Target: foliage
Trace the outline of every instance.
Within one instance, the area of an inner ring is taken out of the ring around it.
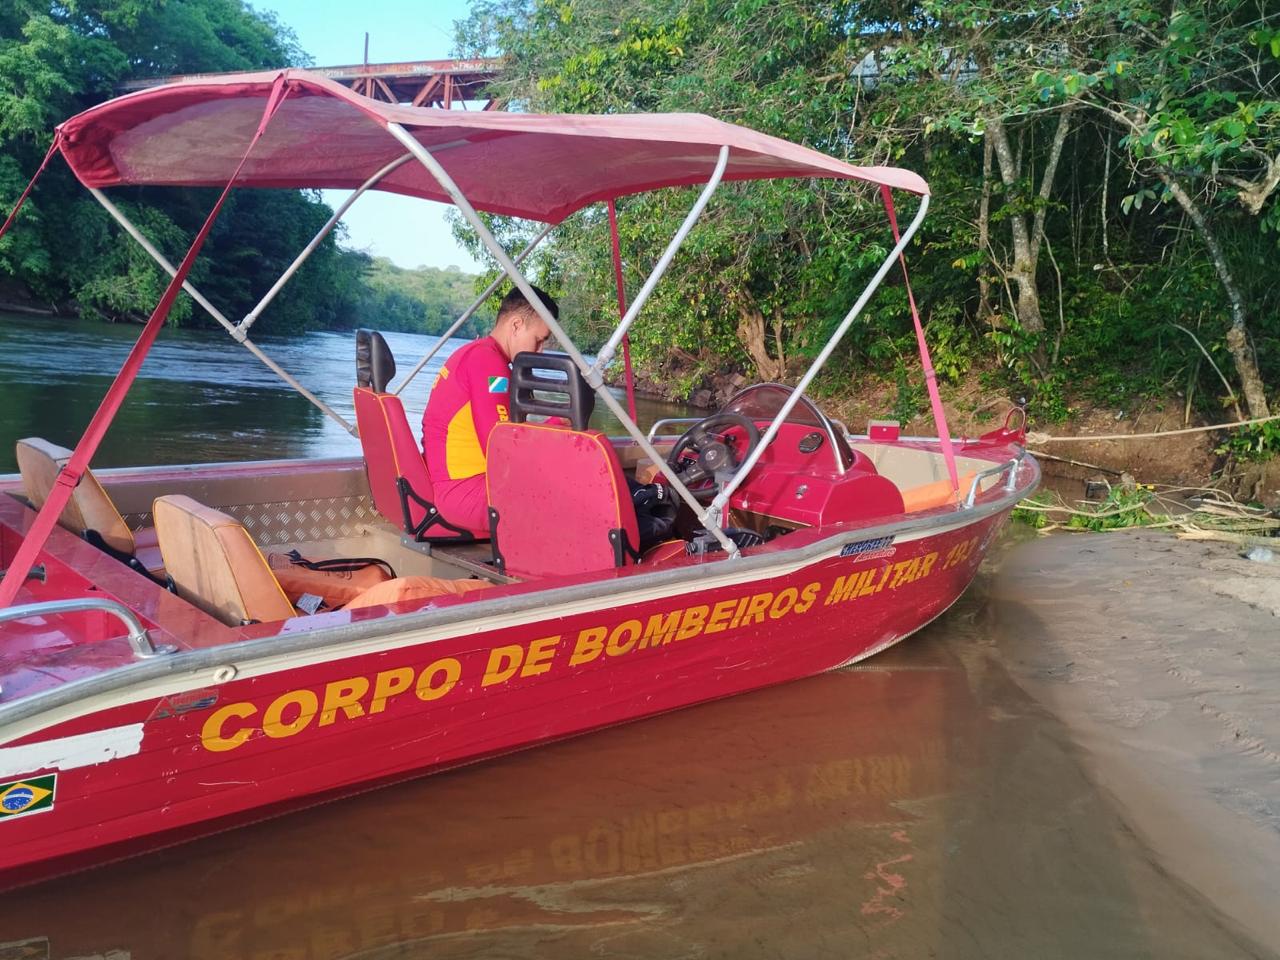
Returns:
[[[1055,501],[1053,495],[1045,491],[1040,491],[1019,502],[1012,512],[1011,517],[1015,522],[1026,524],[1032,528],[1038,530],[1050,525],[1049,508],[1053,506]]]
[[[1155,496],[1149,486],[1138,485],[1131,490],[1117,485],[1110,490],[1105,500],[1090,508],[1073,511],[1068,518],[1066,526],[1071,529],[1100,531],[1150,525],[1155,519],[1147,508]]]
[[[1277,90],[1280,13],[1250,0],[1170,6],[1142,0],[1093,0],[1065,8],[934,0],[891,5],[853,0],[648,0],[622,5],[596,0],[480,0],[459,30],[459,53],[504,56],[500,93],[522,108],[551,111],[697,110],[790,139],[856,163],[897,163],[921,171],[934,186],[930,215],[909,254],[916,295],[941,379],[963,378],[974,364],[1000,369],[1004,387],[1025,398],[1039,419],[1062,420],[1081,399],[1125,408],[1139,397],[1192,388],[1197,406],[1213,415],[1224,397],[1221,383],[1186,330],[1192,332],[1223,370],[1231,370],[1225,336],[1233,321],[1217,272],[1159,175],[1157,160],[1186,178],[1207,209],[1242,293],[1264,382],[1280,383],[1280,287],[1272,280],[1280,207],[1272,193],[1280,180],[1280,99]],[[760,311],[769,350],[789,363],[813,354],[889,249],[875,193],[848,182],[782,182],[723,185],[632,333],[634,353],[651,368],[688,353],[706,370],[751,366],[739,334],[744,312]],[[562,225],[536,270],[577,302],[568,319],[579,333],[596,331],[614,317],[606,218],[592,209]],[[833,358],[821,389],[830,393],[868,367],[893,384],[914,346],[904,289],[893,272]],[[690,190],[619,200],[620,232],[629,290],[639,283],[693,200]],[[1018,229],[1031,236],[1040,221],[1045,245],[1027,263],[1042,300],[1034,324],[1024,324],[1015,252]],[[1070,112],[1057,178],[1043,190],[1041,180],[1063,112]],[[983,158],[993,125],[1001,126],[1013,172]],[[984,203],[989,233],[978,229]]]
[[[366,279],[364,290],[356,306],[361,325],[387,330],[400,330],[437,335],[443,333],[475,300],[474,277],[455,268],[441,269],[425,267],[410,270],[398,267],[385,258],[375,258]],[[493,305],[485,305],[459,331],[458,336],[473,337],[489,332],[494,314]]]
[[[1215,452],[1221,455],[1229,455],[1238,460],[1253,461],[1264,461],[1280,454],[1280,421],[1272,420],[1267,422],[1255,424],[1233,430]]]
[[[1139,484],[1132,487],[1115,486],[1110,489],[1106,498],[1098,503],[1077,502],[1074,506],[1067,506],[1060,497],[1050,491],[1042,491],[1020,502],[1013,512],[1012,517],[1039,530],[1059,529],[1102,531],[1150,525],[1158,521],[1149,508],[1156,498],[1152,486]]]
[[[291,31],[239,0],[77,0],[69,3],[16,0],[0,7],[0,208],[9,209],[40,162],[55,123],[111,95],[116,84],[124,80],[186,72],[258,69],[306,62]],[[37,297],[113,321],[141,320],[150,314],[169,278],[87,198],[62,165],[54,162],[21,214],[21,222],[0,241],[0,278],[14,277]],[[255,330],[278,333],[379,322],[401,329],[442,328],[440,313],[463,309],[471,298],[458,291],[471,285],[462,275],[437,282],[410,271],[405,282],[389,279],[390,264],[373,264],[365,254],[342,249],[332,235],[321,244],[258,322]],[[332,214],[316,194],[304,191],[233,191],[196,264],[192,280],[227,317],[237,320],[251,309]],[[113,196],[127,214],[162,252],[177,263],[214,201],[215,191],[120,189]],[[183,294],[169,317],[172,324],[210,325],[214,323]]]

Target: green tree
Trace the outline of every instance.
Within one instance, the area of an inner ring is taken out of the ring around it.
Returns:
[[[262,69],[306,62],[293,34],[270,15],[256,13],[241,0],[81,0],[57,3],[17,0],[0,8],[0,205],[8,210],[37,166],[57,122],[112,95],[119,81],[185,72]],[[57,159],[22,212],[22,222],[0,241],[0,274],[15,278],[42,298],[112,320],[139,320],[148,314],[169,280],[83,191]],[[249,310],[331,214],[318,195],[292,191],[236,191],[222,214],[192,278],[227,316],[236,317]],[[332,236],[319,248],[263,320],[261,327],[282,332],[352,323],[368,263],[362,255],[341,250]],[[120,189],[114,196],[148,237],[176,263],[205,216],[214,196],[207,190]],[[171,323],[212,323],[183,296],[171,315]]]
[[[1269,416],[1264,383],[1250,339],[1249,305],[1215,221],[1232,223],[1233,228],[1270,233],[1280,242],[1280,205],[1273,199],[1280,182],[1280,11],[1256,0],[1173,4],[1101,0],[1090,5],[1088,20],[1081,19],[1071,61],[1037,75],[1043,101],[1082,105],[1101,112],[1118,127],[1131,169],[1144,180],[1122,202],[1126,211],[1148,201],[1175,202],[1198,232],[1229,305],[1230,325],[1225,338],[1252,417]],[[1246,225],[1228,215],[1235,206],[1255,221]]]
[[[459,28],[459,52],[503,55],[502,97],[520,108],[542,111],[696,110],[769,132],[859,164],[897,164],[921,171],[934,186],[930,216],[909,256],[938,370],[954,378],[976,360],[1003,368],[1007,383],[1047,416],[1066,416],[1069,393],[1091,393],[1098,402],[1125,403],[1132,394],[1182,388],[1202,399],[1219,390],[1210,360],[1231,357],[1252,412],[1266,411],[1265,383],[1279,375],[1280,296],[1272,276],[1280,152],[1275,146],[1277,14],[1257,0],[1158,6],[1095,0],[1063,8],[934,0],[888,4],[880,0],[649,0],[624,6],[597,0],[487,0]],[[854,184],[778,182],[722,186],[633,335],[637,355],[654,367],[681,353],[774,376],[822,341],[889,245],[877,197]],[[569,313],[581,333],[611,324],[615,315],[605,218],[593,209],[562,224],[534,268],[579,307]],[[834,377],[865,365],[887,377],[913,348],[904,290],[892,276],[835,358]],[[689,206],[690,191],[666,191],[619,202],[628,284],[638,282]],[[529,231],[496,217],[502,236],[515,248]]]

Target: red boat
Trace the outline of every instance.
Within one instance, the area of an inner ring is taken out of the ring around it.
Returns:
[[[50,149],[174,278],[74,451],[36,437],[18,443],[19,475],[0,480],[0,887],[14,886],[303,806],[578,733],[837,668],[885,649],[942,614],[964,591],[1008,513],[1040,480],[1017,414],[978,439],[952,438],[946,428],[918,318],[915,324],[939,430],[936,437],[904,437],[889,423],[854,436],[806,397],[806,389],[914,235],[928,208],[928,185],[907,170],[857,167],[763,134],[696,115],[556,116],[453,112],[376,103],[316,75],[290,71],[182,81],[109,101],[62,124]],[[489,538],[454,527],[434,506],[432,482],[397,395],[429,358],[391,390],[396,364],[376,333],[358,335],[355,406],[363,458],[88,471],[93,455],[180,289],[186,289],[229,333],[330,415],[342,419],[254,345],[248,329],[350,204],[348,200],[256,308],[236,324],[199,295],[186,276],[231,187],[380,189],[453,203],[565,348],[565,354],[519,354],[512,363],[511,422],[496,425],[488,441]],[[896,243],[799,383],[753,385],[676,437],[662,422],[645,435],[603,379],[629,328],[722,180],[835,177],[878,185]],[[576,212],[605,203],[616,238],[614,200],[635,192],[704,183],[688,217],[595,360],[583,356],[533,291],[513,258],[493,239],[479,211],[546,223],[535,243]],[[123,185],[223,186],[222,194],[180,265],[167,262],[102,192]],[[671,537],[647,544],[639,521],[655,498],[667,504]],[[618,416],[627,436],[609,438],[587,426],[596,399]],[[891,191],[915,197],[912,222],[899,234]]]

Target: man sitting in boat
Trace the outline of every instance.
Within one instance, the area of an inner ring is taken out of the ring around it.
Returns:
[[[551,334],[547,325],[518,288],[514,288],[502,299],[492,332],[456,351],[445,363],[431,391],[423,419],[423,451],[436,493],[436,506],[450,523],[487,537],[486,457],[489,432],[497,422],[509,420],[511,359],[520,352],[540,352]],[[554,317],[559,318],[558,303],[536,285],[533,289]]]

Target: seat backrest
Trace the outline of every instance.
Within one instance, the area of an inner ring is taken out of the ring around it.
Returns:
[[[60,525],[81,537],[88,531],[95,531],[108,546],[117,551],[131,555],[135,554],[135,542],[132,532],[98,481],[89,470],[85,470],[59,519]],[[17,441],[16,455],[27,498],[38,510],[45,502],[51,493],[59,472],[72,455],[72,451],[39,438],[28,438]]]
[[[371,490],[375,505],[381,514],[399,527],[405,522],[397,482],[398,478],[404,477],[419,497],[434,503],[434,490],[421,452],[410,428],[400,399],[393,394],[379,393],[370,388],[357,386],[353,393],[358,427]],[[426,509],[410,497],[409,504],[412,523],[416,526],[426,515]]]
[[[580,431],[541,424],[499,422],[489,434],[487,479],[489,504],[497,513],[497,548],[509,573],[527,576],[572,574],[617,566],[615,541],[620,530],[631,550],[639,549],[639,535],[635,510],[618,457],[607,437],[598,431]]]
[[[276,621],[296,616],[294,610],[255,543],[240,523],[228,515],[182,495],[167,495],[154,500],[153,514],[158,541],[165,569],[180,596],[228,625],[238,625],[247,621]]]

